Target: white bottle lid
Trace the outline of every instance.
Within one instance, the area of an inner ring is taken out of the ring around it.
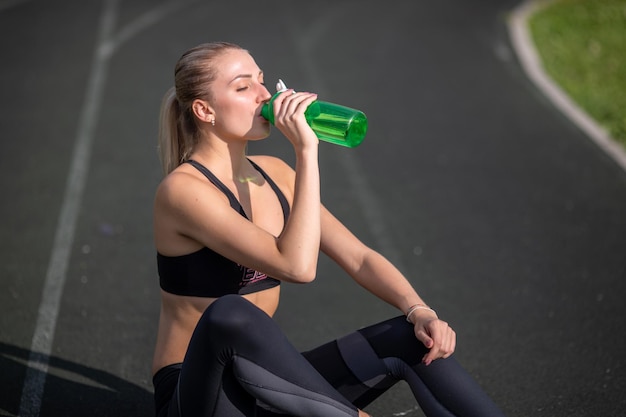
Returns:
[[[276,83],[276,88],[277,92],[282,92],[286,90],[287,90],[287,88],[284,82],[280,79],[279,78],[277,85]]]

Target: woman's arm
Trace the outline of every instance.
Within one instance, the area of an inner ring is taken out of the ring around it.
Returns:
[[[301,266],[294,271],[294,275],[305,282],[311,282],[316,275],[321,232],[320,217],[320,181],[318,159],[318,150],[319,140],[304,118],[304,111],[317,96],[309,93],[295,93],[289,90],[274,100],[275,119],[274,124],[294,145],[296,161],[295,166],[295,182],[292,209],[285,229],[277,241],[277,249],[282,254],[295,266]]]
[[[456,335],[446,322],[439,320],[435,312],[429,308],[401,272],[383,256],[365,245],[356,237],[326,209],[322,207],[322,230],[321,245],[322,251],[335,261],[359,284],[376,296],[397,308],[405,314],[412,310],[409,319],[414,326],[416,337],[431,351],[423,357],[423,362],[428,365],[435,359],[448,357],[453,353],[456,343]],[[412,308],[418,305],[421,307],[416,309]]]
[[[277,182],[293,184],[293,199],[290,216],[281,234],[277,237],[243,217],[231,208],[225,196],[190,168],[181,167],[168,176],[158,188],[155,203],[155,234],[164,224],[178,235],[199,243],[242,265],[267,274],[275,278],[292,282],[308,282],[315,278],[320,241],[320,195],[318,157],[318,140],[304,119],[304,111],[317,96],[305,93],[282,95],[274,101],[275,114],[275,124],[293,144],[296,161],[295,172],[274,158],[275,171],[283,173],[287,178],[276,178]],[[264,201],[253,201],[257,206],[264,207]]]

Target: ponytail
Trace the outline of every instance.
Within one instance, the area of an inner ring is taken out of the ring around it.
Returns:
[[[200,45],[185,52],[177,63],[175,70],[175,87],[171,87],[166,93],[161,103],[159,127],[158,150],[163,172],[166,176],[182,163],[189,159],[200,137],[200,132],[190,104],[197,98],[207,100],[211,99],[209,86],[215,78],[217,70],[212,64],[213,60],[227,49],[243,49],[237,45],[224,42],[217,42]]]
[[[175,88],[171,87],[166,93],[161,104],[159,125],[158,146],[159,157],[164,175],[169,174],[177,165],[177,161],[180,161],[178,130],[178,122],[180,110],[176,97]]]
[[[175,88],[171,87],[166,93],[162,101],[160,113],[160,120],[158,144],[159,157],[164,175],[167,175],[182,163],[187,160],[193,151],[198,137],[197,129],[194,119],[189,110],[183,111],[176,96]]]

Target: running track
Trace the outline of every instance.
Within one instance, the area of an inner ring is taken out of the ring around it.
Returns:
[[[510,416],[618,416],[626,407],[624,358],[626,347],[626,176],[623,170],[553,106],[523,73],[509,41],[506,20],[516,1],[348,1],[287,2],[123,0],[83,1],[0,0],[0,91],[3,106],[0,115],[0,183],[4,196],[0,211],[0,416],[149,416],[152,412],[150,362],[158,312],[158,290],[151,237],[151,199],[160,174],[155,150],[159,101],[171,82],[173,64],[185,49],[208,40],[230,40],[249,48],[266,74],[269,86],[279,76],[294,88],[319,92],[320,97],[359,108],[368,114],[371,128],[363,145],[354,151],[322,144],[321,163],[324,203],[364,240],[396,262],[440,315],[454,325],[459,337],[457,357]],[[316,283],[306,286],[286,286],[277,319],[296,346],[303,350],[397,313],[358,288],[326,259],[321,259]],[[420,416],[405,387],[400,384],[367,410],[377,417]],[[277,134],[250,150],[290,158],[290,149]]]

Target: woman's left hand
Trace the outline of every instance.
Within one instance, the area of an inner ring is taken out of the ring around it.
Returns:
[[[426,310],[422,311],[416,311],[411,318],[414,325],[414,329],[417,339],[421,341],[426,348],[430,349],[428,353],[422,358],[422,362],[426,365],[430,365],[434,360],[441,358],[446,358],[452,355],[455,349],[456,343],[456,333],[448,324],[448,323],[437,318],[436,314]]]

